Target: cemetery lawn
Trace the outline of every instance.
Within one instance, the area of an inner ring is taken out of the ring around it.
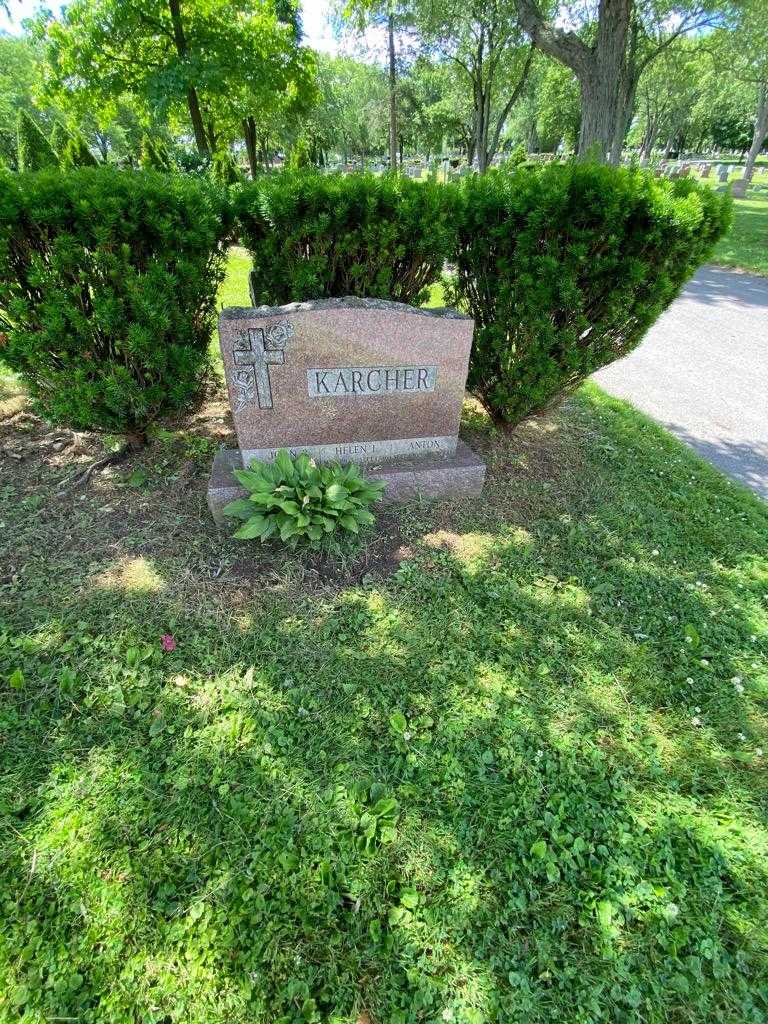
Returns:
[[[768,185],[764,185],[760,192],[753,190],[749,199],[738,199],[734,201],[734,222],[729,234],[718,243],[713,258],[713,262],[725,266],[735,267],[755,273],[768,275]]]
[[[484,499],[382,512],[378,531],[358,555],[332,566],[237,544],[214,530],[204,504],[211,452],[226,431],[217,394],[196,416],[168,426],[134,463],[102,474],[82,493],[57,490],[98,448],[96,440],[51,430],[31,415],[12,383],[0,399],[0,983],[0,1020],[265,1024],[276,1022],[661,1022],[757,1024],[768,1016],[768,757],[768,509],[629,407],[588,386],[557,413],[501,436],[469,405],[462,433],[489,461]]]

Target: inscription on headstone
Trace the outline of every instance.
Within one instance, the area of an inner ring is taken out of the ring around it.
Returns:
[[[313,368],[307,371],[308,394],[312,397],[372,396],[396,393],[429,392],[434,391],[437,372],[437,366],[379,366],[377,367],[351,367],[324,369]]]
[[[431,473],[427,493],[476,493],[482,484],[484,465],[457,440],[474,325],[471,318],[451,310],[428,310],[380,300],[347,298],[322,300],[279,307],[228,308],[221,311],[219,337],[239,451],[221,454],[214,468],[214,478],[226,469],[256,458],[271,460],[282,447],[296,454],[303,450],[319,460],[357,461],[374,465],[377,475],[386,477],[387,468],[406,474],[414,487],[420,469],[412,460],[422,460],[421,468]],[[214,512],[216,486],[213,477],[208,499]],[[396,469],[405,458],[408,467]]]

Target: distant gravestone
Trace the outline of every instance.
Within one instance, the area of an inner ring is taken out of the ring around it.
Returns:
[[[215,460],[208,491],[209,507],[219,523],[223,506],[243,493],[231,472],[255,459],[271,461],[282,447],[294,453],[305,451],[319,461],[359,462],[386,484],[385,499],[397,501],[420,495],[427,497],[479,494],[484,481],[485,465],[457,436],[474,326],[472,319],[454,311],[423,309],[381,300],[346,298],[320,300],[277,307],[224,308],[219,319],[219,338],[239,449],[220,451]]]
[[[701,170],[701,178],[704,179],[709,178],[711,170],[711,164],[704,164]]]
[[[720,165],[717,172],[718,174],[718,179],[720,183],[727,183],[728,181],[730,171],[728,165]]]
[[[734,198],[745,198],[747,188],[749,183],[746,179],[742,178],[743,179],[738,179],[733,182],[731,188],[731,193]]]

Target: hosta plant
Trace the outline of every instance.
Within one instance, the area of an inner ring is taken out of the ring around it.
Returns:
[[[235,471],[236,478],[249,492],[248,496],[234,501],[225,506],[224,513],[244,522],[232,536],[242,540],[259,539],[263,542],[275,536],[293,548],[302,542],[316,548],[330,541],[337,541],[375,522],[369,507],[380,498],[384,485],[379,482],[366,480],[355,463],[343,467],[337,463],[317,465],[305,452],[293,457],[283,448],[272,463],[253,461],[249,468]]]

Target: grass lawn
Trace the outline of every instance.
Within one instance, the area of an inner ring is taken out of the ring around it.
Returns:
[[[768,183],[760,192],[752,191],[750,198],[734,200],[734,223],[728,235],[718,243],[712,261],[725,266],[732,266],[758,273],[768,275]]]
[[[72,493],[58,487],[100,449],[96,439],[51,429],[32,415],[12,379],[3,378],[0,405],[0,1020],[176,1024],[418,1024],[551,1024],[761,1024],[768,1018],[768,508],[640,415],[588,385],[556,413],[500,435],[468,404],[462,434],[489,462],[483,499],[384,510],[367,546],[338,565],[236,543],[214,529],[203,497],[212,451],[231,431],[219,391],[194,416],[166,425],[148,451]],[[228,288],[228,302],[242,289],[242,260],[235,253]],[[175,637],[175,651],[161,651],[162,634]]]

